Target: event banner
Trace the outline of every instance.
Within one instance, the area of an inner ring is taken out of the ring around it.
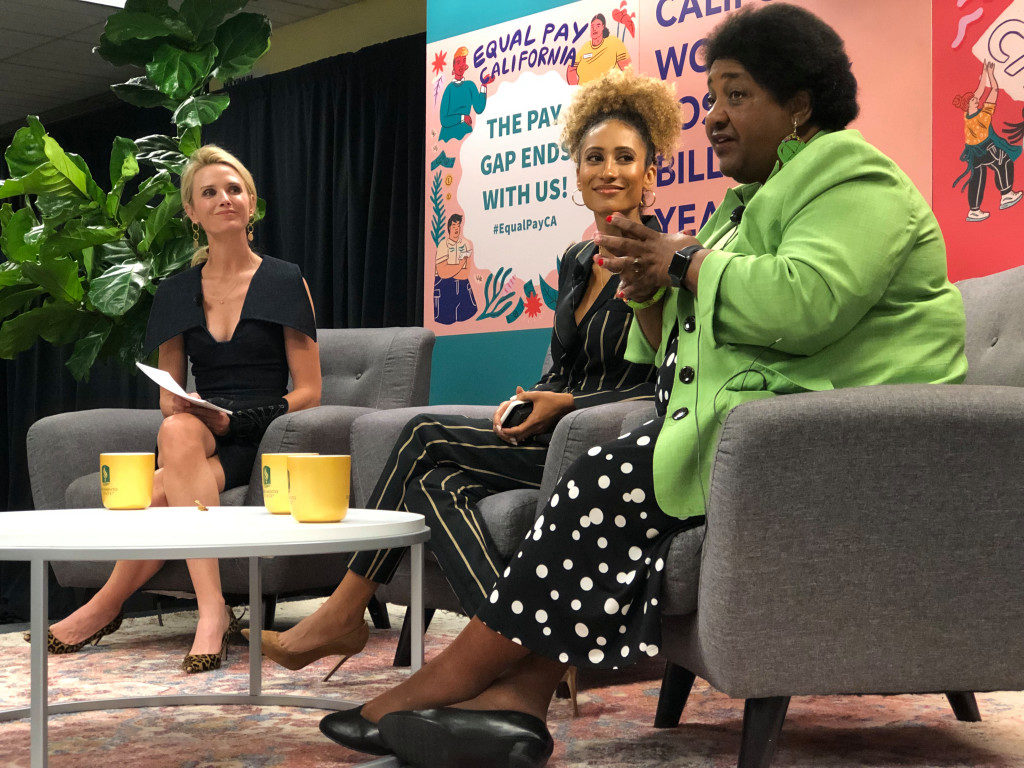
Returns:
[[[950,277],[954,280],[997,272],[1022,264],[1021,234],[1024,230],[1024,179],[1015,178],[1015,167],[1021,156],[1024,136],[1024,0],[936,0],[933,13],[934,37],[933,204],[946,240]]]
[[[614,68],[634,70],[672,83],[683,113],[682,143],[673,157],[660,159],[652,213],[665,231],[698,230],[708,218],[732,181],[722,176],[704,130],[709,104],[702,49],[709,31],[735,10],[771,0],[579,0],[473,31],[427,43],[424,325],[441,335],[549,328],[557,296],[558,263],[567,246],[594,234],[594,214],[579,204],[574,165],[559,143],[559,117],[578,86]],[[794,0],[827,20],[843,36],[861,87],[861,117],[852,125],[899,163],[926,197],[931,194],[931,0]],[[433,8],[451,0],[429,0]]]

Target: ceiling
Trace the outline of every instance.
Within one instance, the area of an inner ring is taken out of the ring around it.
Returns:
[[[83,112],[95,101],[110,98],[108,85],[126,80],[140,73],[132,67],[114,67],[92,52],[103,30],[106,19],[116,8],[73,0],[0,0],[0,136],[10,135],[23,121],[26,114],[35,114],[53,120]],[[244,10],[263,13],[278,27],[354,3],[359,0],[251,0]]]

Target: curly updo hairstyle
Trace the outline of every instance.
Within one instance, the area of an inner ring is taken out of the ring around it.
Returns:
[[[858,114],[857,85],[842,39],[830,26],[809,11],[784,3],[773,3],[756,9],[748,8],[734,13],[712,31],[704,46],[705,63],[709,69],[717,59],[737,60],[758,84],[770,93],[779,104],[783,104],[801,90],[809,92],[812,109],[811,123],[825,130],[844,129]]]
[[[592,128],[610,119],[620,120],[634,129],[641,137],[646,148],[646,165],[654,164],[657,156],[670,157],[678,144],[682,128],[682,116],[672,86],[657,79],[614,69],[599,78],[580,86],[564,113],[561,142],[578,167],[583,139]]]

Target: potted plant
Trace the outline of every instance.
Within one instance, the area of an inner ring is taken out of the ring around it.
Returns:
[[[67,365],[75,379],[84,380],[96,359],[114,359],[131,366],[140,354],[146,321],[158,282],[188,265],[194,246],[182,212],[178,178],[188,156],[201,145],[201,128],[215,121],[229,104],[227,93],[211,92],[211,80],[223,82],[246,75],[269,48],[271,25],[264,15],[240,12],[249,0],[183,0],[176,11],[166,0],[127,0],[124,9],[110,15],[95,52],[114,65],[136,65],[146,72],[112,88],[119,98],[138,107],[161,107],[170,111],[175,135],[151,135],[136,139],[115,138],[110,155],[110,189],[102,189],[81,157],[64,150],[32,115],[4,153],[9,177],[0,183],[0,230],[0,357],[11,358],[43,339],[54,345],[75,344]]]

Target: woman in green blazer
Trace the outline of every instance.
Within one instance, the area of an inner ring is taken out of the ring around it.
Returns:
[[[928,205],[899,167],[846,126],[857,115],[856,84],[842,41],[830,27],[807,11],[780,2],[732,13],[704,44],[711,103],[705,129],[724,174],[739,182],[697,235],[653,233],[616,215],[609,219],[619,232],[597,234],[605,266],[621,276],[620,288],[636,313],[626,357],[659,365],[656,401],[659,418],[605,445],[594,447],[569,468],[502,578],[461,635],[417,674],[357,710],[331,715],[333,738],[358,749],[372,738],[419,768],[472,764],[523,768],[544,765],[553,747],[545,722],[550,696],[568,664],[614,668],[657,654],[660,641],[659,601],[668,545],[679,531],[702,524],[713,448],[726,413],[741,402],[791,393],[875,384],[960,382],[965,374],[963,305],[959,293],[948,281],[943,237]]]

